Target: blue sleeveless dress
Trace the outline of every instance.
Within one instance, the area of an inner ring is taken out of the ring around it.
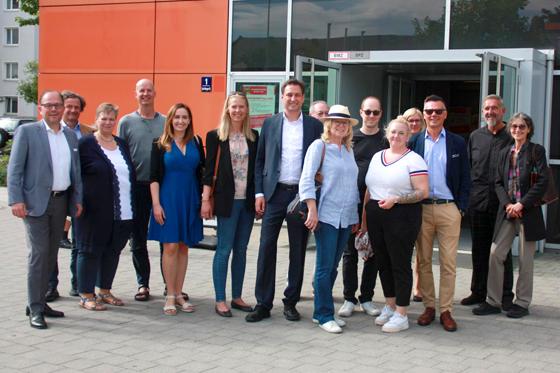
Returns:
[[[201,203],[199,185],[196,173],[197,167],[200,161],[200,154],[193,139],[187,143],[185,156],[173,141],[171,151],[164,154],[164,176],[160,186],[160,202],[166,217],[163,225],[159,225],[152,214],[149,225],[148,239],[158,241],[162,243],[173,243],[182,242],[188,246],[196,245],[203,237],[203,226],[200,211]]]

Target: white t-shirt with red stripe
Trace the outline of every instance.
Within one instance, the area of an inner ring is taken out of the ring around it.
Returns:
[[[413,151],[409,150],[396,160],[390,163],[385,159],[386,149],[376,153],[371,160],[365,180],[371,199],[378,200],[383,200],[389,197],[400,196],[406,195],[415,192],[411,182],[411,178],[420,175],[428,175],[428,168],[426,163],[422,157]]]

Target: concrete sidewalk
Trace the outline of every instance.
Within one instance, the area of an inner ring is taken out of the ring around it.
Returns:
[[[311,322],[313,305],[311,282],[314,252],[309,250],[302,300],[297,306],[303,317],[300,322],[288,322],[281,316],[281,301],[288,261],[286,232],[281,233],[278,259],[276,300],[271,319],[255,324],[244,322],[244,314],[236,310],[232,319],[220,318],[214,311],[214,295],[211,272],[213,251],[191,249],[185,288],[198,310],[192,314],[179,313],[176,317],[163,316],[163,302],[158,245],[150,243],[152,266],[151,288],[153,300],[149,302],[135,302],[132,297],[136,291],[135,276],[129,250],[123,251],[113,291],[125,301],[125,307],[111,307],[107,312],[91,312],[79,308],[77,298],[67,296],[69,288],[69,250],[60,250],[59,261],[61,270],[59,290],[63,297],[50,305],[67,313],[64,319],[48,319],[49,330],[36,330],[29,327],[24,311],[26,300],[26,250],[23,223],[12,216],[8,207],[5,189],[0,189],[0,254],[3,259],[0,280],[2,287],[0,307],[0,371],[64,372],[83,371],[108,372],[116,371],[191,372],[206,371],[277,372],[296,371],[305,372],[352,371],[477,372],[560,371],[560,255],[548,254],[538,256],[535,263],[534,297],[530,316],[519,320],[508,319],[504,314],[481,317],[472,316],[470,307],[459,306],[458,301],[469,293],[470,277],[470,261],[468,256],[461,258],[458,270],[454,313],[460,329],[454,333],[445,332],[437,322],[428,327],[420,327],[414,322],[424,307],[416,303],[410,307],[410,330],[393,335],[384,334],[373,323],[373,318],[359,312],[350,318],[342,335],[329,335]],[[253,304],[258,242],[260,227],[255,227],[249,247],[244,292],[246,301]],[[337,310],[342,302],[342,281],[339,275],[334,291]],[[374,300],[381,306],[382,292],[379,280]],[[439,267],[435,264],[436,279]]]

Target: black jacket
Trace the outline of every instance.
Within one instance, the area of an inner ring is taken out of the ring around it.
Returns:
[[[120,202],[118,198],[118,181],[113,164],[109,160],[92,135],[81,137],[79,144],[79,150],[83,188],[83,213],[79,218],[75,219],[74,228],[79,249],[88,252],[93,250],[97,247],[105,245],[111,240],[114,219],[120,219]],[[131,196],[132,210],[134,216],[134,188],[136,180],[135,169],[132,162],[127,144],[118,137],[114,137],[129,168],[129,178],[131,185]]]
[[[546,191],[548,184],[547,162],[545,149],[540,145],[529,142],[524,144],[518,154],[518,161],[520,172],[520,179],[521,203],[524,207],[522,213],[522,220],[524,228],[526,241],[537,241],[545,238],[546,232],[542,210],[540,204],[542,198]],[[493,240],[495,240],[498,233],[503,222],[506,217],[505,206],[513,202],[508,194],[508,185],[511,147],[506,147],[500,154],[497,170],[495,188],[500,204],[497,214]],[[534,168],[538,174],[536,182],[531,186],[531,172]]]
[[[215,189],[213,194],[214,198],[214,214],[218,216],[229,217],[232,209],[235,191],[234,178],[231,162],[231,156],[229,148],[229,141],[219,141],[217,130],[213,130],[207,133],[206,142],[206,147],[207,155],[203,180],[203,185],[212,186],[218,146],[220,147],[220,157],[216,179]],[[256,155],[258,143],[258,131],[252,130],[255,137],[255,141],[246,140],[249,152],[249,157],[247,181],[245,205],[247,210],[254,211],[255,195],[254,172]]]

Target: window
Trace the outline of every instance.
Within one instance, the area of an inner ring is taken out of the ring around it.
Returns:
[[[233,4],[232,41],[231,67],[233,71],[285,71],[285,66],[287,22],[287,0],[235,0]]]
[[[18,63],[14,62],[9,62],[5,64],[4,72],[5,71],[4,79],[9,80],[17,80],[18,78]]]
[[[19,4],[19,0],[5,0],[5,9],[8,10],[19,10],[20,6]]]
[[[19,29],[17,28],[6,28],[5,31],[5,44],[8,45],[18,45],[19,43]]]
[[[17,114],[18,112],[18,97],[5,97],[5,113],[8,114]]]

